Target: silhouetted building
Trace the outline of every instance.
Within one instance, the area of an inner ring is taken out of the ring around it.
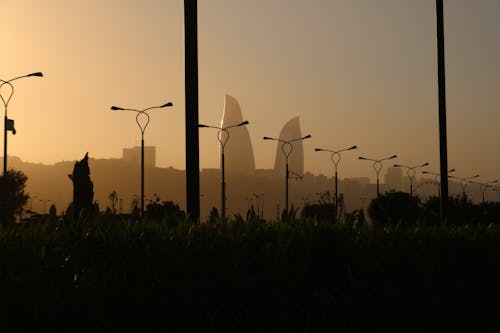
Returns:
[[[230,137],[225,147],[225,167],[226,173],[251,174],[255,173],[255,164],[254,155],[248,128],[244,126],[229,129]],[[225,127],[239,124],[244,121],[239,103],[235,98],[229,95],[225,95],[224,100],[224,108],[221,123],[221,127]]]
[[[363,184],[370,184],[370,178],[368,177],[352,177],[350,178],[346,178],[345,181],[358,182],[356,183]]]
[[[403,187],[403,169],[399,167],[389,167],[385,176],[385,183],[387,187],[387,189],[392,190],[401,191]]]
[[[141,148],[142,147],[138,146],[130,148],[123,148],[122,159],[123,161],[133,163],[141,163]],[[144,146],[144,162],[145,166],[149,166],[154,167],[156,166],[156,146]]]
[[[292,175],[302,175],[304,172],[304,163],[303,140],[298,140],[291,143],[293,149],[289,157],[289,169]],[[288,121],[283,128],[280,133],[279,139],[287,141],[303,137],[302,136],[299,117],[298,116]],[[282,175],[284,178],[285,166],[285,157],[281,148],[283,143],[278,142],[275,161],[274,170],[277,175]]]

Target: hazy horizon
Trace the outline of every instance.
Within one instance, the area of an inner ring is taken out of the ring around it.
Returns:
[[[331,176],[332,164],[327,154],[314,152],[314,147],[337,150],[358,144],[359,150],[343,153],[338,177],[374,176],[371,163],[356,159],[361,156],[377,159],[397,154],[396,164],[413,165],[429,162],[428,171],[439,171],[435,18],[435,1],[385,0],[246,1],[199,0],[199,37],[200,123],[219,125],[222,117],[224,94],[230,94],[238,100],[251,137],[257,169],[273,168],[276,144],[262,141],[263,136],[276,137],[289,119],[300,115],[302,132],[313,136],[304,142],[304,171]],[[0,33],[4,51],[0,65],[0,80],[42,70],[44,78],[27,78],[15,82],[16,92],[10,104],[8,116],[15,120],[17,135],[8,137],[8,156],[20,156],[23,161],[48,164],[79,159],[87,152],[94,158],[119,158],[123,148],[140,145],[140,135],[132,113],[108,110],[111,105],[140,108],[173,102],[174,107],[150,112],[152,119],[145,136],[145,144],[157,147],[157,166],[185,170],[183,1],[117,1],[7,0],[2,7],[3,28]],[[500,83],[500,2],[493,0],[469,1],[445,1],[445,24],[448,116],[448,166],[464,177],[479,173],[484,181],[497,180],[500,160],[495,154],[500,145],[494,133],[499,120],[500,99],[495,89]],[[200,130],[200,168],[219,168],[219,148],[214,132]]]

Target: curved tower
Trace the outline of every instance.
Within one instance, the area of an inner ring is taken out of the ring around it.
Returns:
[[[229,129],[230,137],[225,148],[225,165],[227,173],[232,173],[247,174],[254,173],[255,169],[255,163],[253,151],[249,133],[247,126],[242,126]],[[224,98],[224,108],[221,123],[221,127],[224,127],[238,124],[244,121],[239,103],[234,97],[226,94]]]
[[[300,175],[303,175],[304,171],[304,161],[303,140],[299,140],[292,143],[293,149],[289,157],[289,170],[293,173]],[[300,121],[298,116],[288,121],[283,128],[280,133],[279,140],[290,140],[302,137],[300,126]],[[274,169],[275,173],[284,177],[285,165],[285,158],[281,148],[282,143],[279,142],[278,144],[275,161]]]

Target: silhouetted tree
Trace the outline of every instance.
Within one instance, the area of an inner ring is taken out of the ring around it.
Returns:
[[[219,219],[219,213],[217,208],[216,207],[212,207],[212,209],[211,209],[208,221],[210,223],[214,223],[218,221]]]
[[[93,184],[90,178],[90,169],[88,163],[88,152],[82,160],[75,162],[73,173],[67,176],[73,181],[73,210],[74,218],[77,219],[94,211],[93,202],[93,198],[94,194],[93,189]]]
[[[3,226],[9,223],[15,222],[15,214],[21,210],[26,204],[29,198],[29,197],[24,191],[26,185],[27,177],[22,171],[8,170],[5,176],[0,176],[0,183],[1,187],[0,194],[0,221]]]
[[[402,225],[414,225],[421,214],[420,200],[416,196],[411,197],[408,193],[402,192],[391,191],[380,195],[379,197],[372,200],[368,208],[368,213],[373,222],[377,226],[384,226],[401,224]]]
[[[181,221],[185,219],[185,213],[180,209],[179,205],[175,204],[170,201],[166,201],[160,202],[159,197],[156,201],[152,201],[147,205],[146,216],[148,219],[153,220],[157,222],[165,221],[168,225],[172,226],[177,225]]]
[[[335,216],[335,200],[328,190],[324,192],[318,193],[318,200],[314,203],[310,204],[306,204],[302,210],[301,214],[301,218],[315,218],[319,220],[332,222],[336,221]],[[342,194],[339,198],[339,208],[342,206],[343,208],[343,199]],[[338,210],[340,216],[344,208]]]
[[[475,205],[465,194],[453,197],[449,197],[448,204],[448,224],[455,225],[461,225],[483,223],[490,224],[488,223],[500,222],[500,217],[487,208],[492,206],[487,204]],[[423,204],[423,219],[425,224],[430,225],[436,225],[440,224],[440,201],[438,197],[431,197]]]
[[[52,204],[49,209],[49,220],[53,222],[55,222],[57,219],[57,212],[55,204]]]

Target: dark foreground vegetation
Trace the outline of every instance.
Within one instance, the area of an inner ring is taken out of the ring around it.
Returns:
[[[376,332],[473,331],[498,331],[500,264],[500,228],[495,226],[425,227],[348,227],[308,220],[272,224],[253,219],[195,225],[184,221],[134,222],[101,216],[88,221],[78,222],[61,220],[12,225],[0,229],[0,321],[3,332],[108,332],[127,331],[148,332],[154,330],[244,332],[272,331],[281,332],[341,332],[364,331]]]

